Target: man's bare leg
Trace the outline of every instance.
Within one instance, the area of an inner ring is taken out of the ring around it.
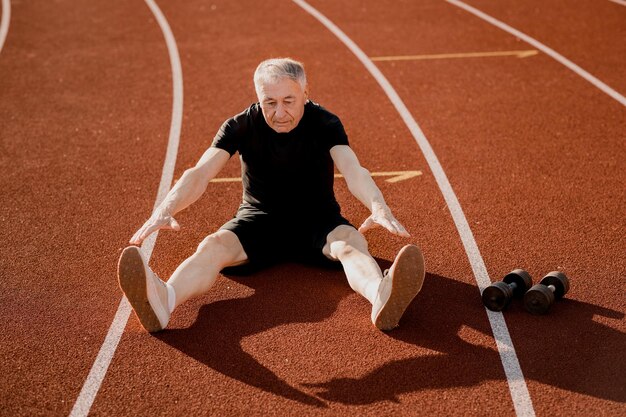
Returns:
[[[131,304],[143,327],[150,332],[159,331],[166,327],[171,313],[175,308],[190,298],[207,292],[214,284],[221,270],[226,267],[241,264],[247,262],[247,256],[236,235],[232,231],[221,230],[205,238],[198,247],[195,253],[181,264],[172,275],[166,284],[153,273],[137,247],[128,247],[123,251],[118,267],[118,275],[121,287]]]
[[[360,294],[373,304],[374,304],[383,274],[378,264],[369,253],[366,238],[353,227],[346,225],[340,225],[332,231],[327,238],[327,244],[323,247],[323,252],[325,256],[333,260],[338,260],[341,262],[349,284],[354,291]]]
[[[371,321],[381,330],[390,330],[396,327],[405,310],[420,290],[422,286],[425,274],[424,260],[420,250],[415,245],[407,245],[399,252],[390,270],[383,276],[378,265],[368,251],[366,239],[353,227],[345,225],[340,225],[327,236],[327,244],[323,249],[323,253],[331,259],[339,260],[342,264],[350,286],[357,292],[362,295],[372,303]]]
[[[248,258],[236,234],[228,230],[221,230],[203,239],[194,254],[181,263],[171,276],[168,282],[174,289],[176,296],[175,308],[191,298],[206,293],[214,284],[221,270],[230,266],[240,265],[246,262]]]

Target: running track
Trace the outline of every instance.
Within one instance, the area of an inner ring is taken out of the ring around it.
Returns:
[[[515,267],[525,267],[537,281],[550,270],[561,269],[572,278],[571,292],[546,316],[529,316],[518,301],[502,314],[523,379],[508,381],[489,319],[481,302],[473,256],[468,256],[435,173],[401,116],[371,73],[339,39],[294,1],[157,2],[174,34],[182,66],[184,99],[174,179],[199,158],[222,121],[255,100],[250,78],[256,64],[268,56],[293,56],[306,62],[314,99],[341,116],[362,165],[374,172],[421,170],[423,175],[395,183],[376,179],[394,212],[414,236],[410,239],[394,238],[379,230],[367,233],[371,251],[385,268],[401,246],[414,241],[426,252],[428,280],[398,329],[385,335],[370,326],[367,302],[351,292],[340,271],[286,264],[248,277],[227,276],[208,294],[178,309],[167,331],[154,337],[143,332],[132,314],[88,412],[94,415],[622,415],[626,413],[625,200],[626,106],[543,52],[523,58],[513,56],[375,61],[428,140],[461,207],[491,282]],[[3,1],[2,22],[10,22],[0,54],[1,280],[0,305],[5,323],[1,334],[0,415],[70,415],[121,303],[114,270],[120,252],[155,204],[176,113],[170,50],[155,16],[145,2]],[[339,2],[315,0],[309,3],[345,33],[369,57],[533,50],[533,46],[444,0]],[[626,7],[618,1],[470,1],[470,5],[528,35],[572,61],[622,96],[626,93]],[[204,236],[219,227],[235,211],[242,188],[237,182],[211,184],[205,197],[177,217],[184,230],[158,235],[150,265],[166,278]],[[335,187],[346,216],[357,224],[367,215],[339,179]],[[520,385],[528,390],[528,403],[514,404]],[[234,159],[221,176],[236,177],[240,168]]]

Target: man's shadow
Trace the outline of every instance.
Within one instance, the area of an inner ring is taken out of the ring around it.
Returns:
[[[160,340],[224,375],[271,393],[312,406],[327,407],[326,403],[318,398],[289,385],[242,348],[242,340],[248,336],[258,334],[272,328],[291,323],[306,323],[323,321],[332,315],[341,299],[352,294],[341,268],[329,266],[311,266],[303,264],[289,263],[269,267],[262,270],[249,270],[245,267],[226,269],[223,273],[227,278],[254,289],[254,294],[244,298],[236,298],[212,302],[201,307],[196,320],[190,328],[167,330],[155,335]]]
[[[407,310],[399,328],[389,332],[387,336],[440,353],[387,362],[360,378],[331,378],[325,381],[302,381],[302,386],[317,391],[316,397],[288,384],[243,349],[241,343],[244,338],[284,324],[320,322],[330,317],[342,299],[352,294],[342,271],[325,269],[297,264],[285,264],[260,271],[248,276],[226,275],[231,279],[254,289],[254,294],[248,297],[216,301],[201,307],[196,321],[190,328],[169,330],[156,335],[159,339],[218,372],[264,391],[309,405],[327,407],[323,400],[347,404],[369,404],[384,400],[397,401],[400,395],[430,389],[475,386],[487,380],[506,380],[499,355],[492,343],[484,343],[484,335],[490,338],[492,334],[477,287],[434,274],[427,274],[424,286],[416,301]],[[505,314],[524,377],[567,390],[614,401],[626,402],[626,363],[623,359],[624,334],[592,320],[595,314],[619,320],[625,316],[621,313],[565,298],[554,306],[551,314],[539,317],[524,313],[522,303],[516,300]],[[389,267],[389,261],[377,260],[383,269]]]

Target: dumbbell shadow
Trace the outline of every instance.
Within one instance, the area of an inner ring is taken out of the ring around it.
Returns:
[[[566,390],[608,400],[626,403],[626,362],[624,358],[624,346],[626,346],[626,335],[623,331],[625,313],[570,299],[564,298],[560,303],[558,311],[545,317],[516,312],[514,318],[507,315],[507,324],[525,377]],[[558,361],[546,360],[546,352],[558,352]]]
[[[303,385],[318,391],[317,395],[325,400],[347,404],[369,404],[381,401],[399,401],[400,395],[425,390],[479,385],[488,380],[506,381],[498,353],[495,347],[482,346],[469,343],[462,333],[467,329],[491,336],[492,332],[484,313],[484,308],[477,299],[479,295],[475,286],[433,274],[428,274],[424,286],[417,300],[407,310],[399,328],[389,333],[390,337],[440,353],[436,355],[420,356],[391,361],[357,378],[335,378],[322,382],[304,383]],[[626,363],[623,359],[623,347],[626,342],[624,333],[593,320],[595,316],[603,316],[612,319],[623,319],[624,313],[573,300],[565,299],[558,314],[538,323],[536,317],[517,310],[511,312],[515,319],[507,322],[525,378],[573,392],[613,401],[626,402],[625,380]],[[545,361],[545,352],[559,352],[559,361]],[[603,340],[602,346],[598,347],[598,340]],[[559,328],[558,335],[553,329]]]

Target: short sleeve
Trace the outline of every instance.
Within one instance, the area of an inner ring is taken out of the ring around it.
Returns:
[[[327,148],[330,149],[337,145],[349,145],[348,137],[346,133],[343,125],[340,120],[337,116],[333,116],[328,122],[327,127],[327,132],[326,139]]]
[[[236,118],[230,118],[222,124],[214,138],[211,146],[220,149],[227,151],[231,156],[238,152],[241,135],[239,123],[237,122]]]
[[[349,145],[347,134],[341,121],[338,116],[329,111],[325,108],[317,103],[310,101],[306,104],[305,112],[308,110],[315,126],[315,131],[320,133],[325,149],[328,150],[337,145]]]

